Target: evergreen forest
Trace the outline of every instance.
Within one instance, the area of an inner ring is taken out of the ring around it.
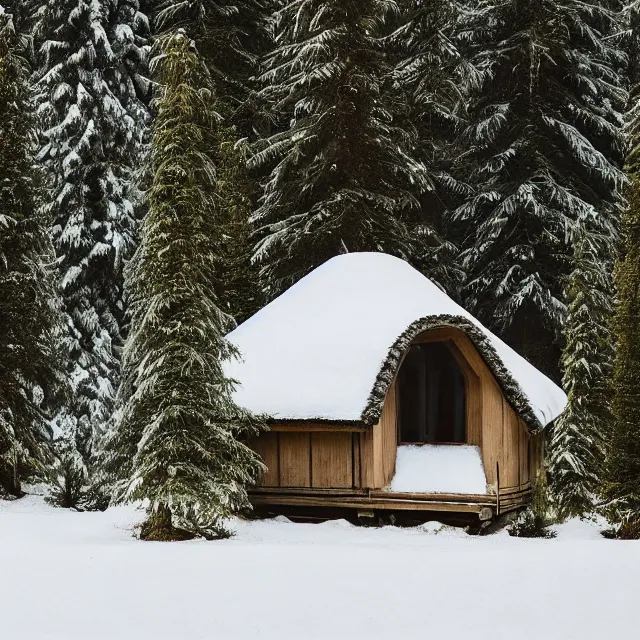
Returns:
[[[326,261],[345,252],[383,252],[404,259],[567,392],[569,406],[546,434],[546,473],[520,529],[544,529],[549,522],[599,513],[608,519],[613,538],[640,538],[640,0],[0,0],[0,499],[18,499],[35,483],[48,486],[48,500],[59,507],[90,511],[144,499],[148,514],[140,536],[152,540],[227,537],[226,518],[250,508],[247,491],[265,469],[248,441],[267,428],[266,420],[233,403],[234,380],[225,376],[224,361],[241,357],[226,334]]]

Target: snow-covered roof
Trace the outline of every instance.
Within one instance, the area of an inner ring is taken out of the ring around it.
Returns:
[[[239,406],[277,421],[329,421],[374,424],[379,420],[385,396],[404,354],[415,337],[427,329],[448,326],[458,327],[468,335],[500,384],[508,401],[533,431],[542,428],[560,415],[566,405],[566,396],[561,389],[458,305],[434,284],[403,260],[381,253],[350,253],[333,258],[312,272],[228,335],[241,353],[241,359],[225,363],[225,373],[238,382],[233,398]]]

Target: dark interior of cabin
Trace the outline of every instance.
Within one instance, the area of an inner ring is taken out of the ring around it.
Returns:
[[[464,443],[466,439],[466,394],[464,377],[461,369],[447,344],[442,342],[435,342],[413,345],[407,354],[400,369],[398,380],[399,402],[399,442],[404,443]]]

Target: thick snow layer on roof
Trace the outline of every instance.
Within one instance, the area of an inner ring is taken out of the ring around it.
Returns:
[[[241,352],[243,360],[226,363],[225,373],[239,382],[235,394],[235,402],[252,412],[283,420],[313,420],[360,421],[379,374],[394,342],[417,320],[443,315],[456,316],[472,322],[488,340],[506,369],[519,386],[534,415],[543,427],[562,413],[567,398],[557,386],[482,325],[429,280],[403,260],[381,253],[351,253],[333,258],[312,272],[228,335]]]
[[[441,493],[486,494],[486,480],[479,447],[463,445],[422,445],[422,446],[410,445],[402,445],[397,448],[396,472],[389,488],[390,492],[407,493]]]

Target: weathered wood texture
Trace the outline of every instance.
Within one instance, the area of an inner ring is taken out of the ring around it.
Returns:
[[[366,432],[369,427],[350,424],[345,424],[326,422],[328,423],[312,423],[301,421],[297,422],[294,421],[284,424],[275,423],[269,426],[272,432],[299,432],[303,431],[308,432],[329,432],[333,433],[338,432]]]
[[[311,454],[312,482],[311,486],[321,488],[332,488],[351,487],[353,483],[353,475],[352,466],[353,458],[351,433],[312,433],[311,438]]]
[[[318,489],[290,489],[256,488],[249,493],[253,505],[285,506],[324,507],[383,510],[436,511],[445,511],[463,513],[481,513],[483,509],[490,508],[493,513],[497,513],[497,496],[489,495],[445,494],[403,494],[377,490],[346,489],[342,490]],[[506,492],[500,497],[500,511],[504,513],[519,508],[528,502],[531,492],[527,490]]]
[[[483,414],[483,439],[482,456],[488,485],[494,485],[497,481],[497,465],[499,465],[502,473],[503,462],[501,453],[502,447],[503,423],[504,418],[502,395],[496,383],[491,379],[484,379],[482,390]]]
[[[279,442],[279,482],[280,486],[296,487],[311,487],[311,434],[307,432],[301,432],[299,433],[282,433],[278,434]]]
[[[544,432],[541,432],[530,438],[529,445],[529,451],[530,479],[533,484],[543,467],[545,451],[545,445],[546,441]]]
[[[398,433],[397,428],[397,416],[396,385],[394,380],[388,391],[380,421],[366,433],[360,435],[361,486],[367,488],[384,488],[391,480],[395,472]]]
[[[529,449],[530,437],[527,428],[522,420],[518,419],[519,428],[518,429],[518,447],[519,469],[519,480],[520,486],[526,486],[530,481]]]
[[[501,483],[503,487],[515,487],[520,485],[519,435],[520,426],[517,414],[516,414],[503,397],[502,449],[499,456],[502,460],[501,469]]]
[[[359,446],[361,434],[342,430],[332,431],[270,431],[253,440],[251,446],[261,456],[267,468],[259,484],[265,487],[306,487],[329,488],[350,488],[360,485],[360,459]]]
[[[250,446],[259,454],[267,468],[266,472],[262,476],[260,483],[261,486],[267,486],[276,487],[280,486],[279,473],[279,451],[278,434],[273,432],[267,432],[253,439]]]
[[[395,473],[396,467],[398,435],[397,408],[397,395],[396,384],[394,381],[389,390],[385,402],[383,411],[380,422],[381,454],[381,467],[380,471],[381,475],[378,479],[377,487],[383,487],[390,483]]]
[[[382,489],[389,484],[395,472],[398,433],[396,381],[390,386],[379,423],[373,427],[298,423],[294,424],[273,425],[272,431],[257,438],[253,445],[268,467],[261,483],[262,487],[337,489]],[[462,331],[452,328],[443,328],[427,332],[416,338],[415,343],[439,341],[445,342],[462,370],[466,387],[467,442],[480,447],[488,485],[495,491],[499,467],[501,495],[513,491],[528,491],[542,464],[544,452],[544,433],[531,437],[527,428],[507,402],[497,382],[468,337]]]

